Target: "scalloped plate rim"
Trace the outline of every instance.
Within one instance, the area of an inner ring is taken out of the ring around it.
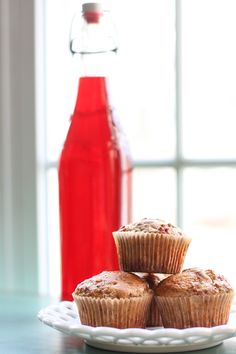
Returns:
[[[229,324],[207,328],[208,327],[197,327],[182,329],[155,327],[151,327],[143,329],[137,328],[120,329],[109,327],[92,327],[78,323],[79,318],[75,306],[74,302],[66,301],[62,301],[57,304],[48,306],[40,310],[37,317],[43,323],[53,328],[69,335],[74,335],[83,339],[87,344],[97,348],[108,350],[118,351],[135,352],[140,353],[144,352],[149,353],[155,353],[176,352],[196,350],[208,348],[218,345],[225,340],[236,336],[236,319],[234,324]],[[163,343],[153,344],[145,343],[145,341],[154,341],[153,337],[157,337],[160,342],[162,338],[171,338],[172,341],[180,341],[173,344],[169,343],[165,344],[165,339]],[[136,340],[137,343],[115,343],[120,340],[127,341],[127,338],[139,338],[142,343]],[[204,341],[199,343],[193,342],[184,342],[187,338],[187,334],[189,338],[196,336]],[[218,336],[218,340],[211,340],[213,335]],[[231,315],[236,314],[234,308]],[[110,340],[104,340],[104,338],[110,337]]]

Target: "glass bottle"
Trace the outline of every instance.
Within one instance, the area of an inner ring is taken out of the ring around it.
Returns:
[[[98,3],[88,3],[82,5],[82,17],[75,28],[77,32],[75,38],[71,38],[70,47],[76,59],[80,72],[76,102],[69,129],[59,161],[59,193],[60,215],[62,285],[61,297],[64,300],[72,300],[71,294],[79,282],[104,270],[118,270],[118,261],[112,231],[116,230],[123,224],[131,221],[131,177],[132,165],[127,144],[114,110],[111,105],[112,95],[112,86],[109,80],[109,72],[117,50],[117,45],[114,34],[114,29],[108,15]]]

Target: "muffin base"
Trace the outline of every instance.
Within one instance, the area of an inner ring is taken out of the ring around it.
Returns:
[[[147,321],[147,317],[149,313],[150,307],[151,302],[153,298],[153,294],[150,292],[142,297],[134,297],[122,299],[104,298],[99,298],[85,297],[73,295],[75,302],[77,306],[80,317],[81,323],[85,325],[94,326],[102,326],[120,328],[142,328],[146,327]]]
[[[177,236],[148,233],[122,232],[113,232],[113,233],[118,255],[120,269],[124,271],[133,272],[165,273],[175,274],[181,271],[184,261],[191,239],[184,236]]]
[[[155,300],[162,318],[163,326],[167,328],[178,328],[180,329],[192,327],[210,327],[227,324],[229,318],[230,310],[234,295],[233,293],[226,293],[228,294],[198,295],[194,295],[187,297],[175,297],[155,296],[154,300]]]

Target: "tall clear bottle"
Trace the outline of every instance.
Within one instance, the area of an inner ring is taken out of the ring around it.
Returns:
[[[104,270],[118,270],[118,262],[112,232],[125,223],[130,222],[131,214],[131,177],[132,165],[125,137],[122,132],[117,117],[114,117],[114,110],[111,104],[112,86],[109,80],[109,73],[114,63],[117,49],[117,42],[114,36],[114,28],[107,12],[103,11],[99,3],[87,3],[82,5],[82,14],[75,38],[71,38],[71,50],[76,58],[78,67],[80,72],[76,102],[71,122],[59,162],[59,192],[60,214],[62,283],[61,298],[65,300],[72,300],[71,295],[77,284],[81,281]]]

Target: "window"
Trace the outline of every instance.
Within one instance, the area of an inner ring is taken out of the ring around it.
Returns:
[[[120,118],[129,140],[134,161],[133,186],[133,220],[146,216],[164,218],[180,225],[193,239],[184,267],[197,266],[213,268],[227,276],[236,286],[236,277],[232,270],[233,253],[236,237],[236,210],[234,204],[236,197],[236,144],[235,140],[236,94],[236,46],[235,42],[236,24],[234,17],[236,3],[232,0],[145,0],[127,0],[124,5],[121,1],[113,0],[110,5],[117,26],[120,39],[120,47],[118,62],[121,73],[122,101]],[[74,95],[77,81],[73,71],[73,62],[68,49],[68,41],[71,18],[78,7],[77,0],[45,1],[45,61],[46,113],[45,118],[46,142],[44,170],[46,178],[47,196],[46,200],[47,222],[47,233],[44,241],[49,253],[48,262],[49,274],[48,289],[51,293],[59,291],[59,243],[57,177],[56,166],[60,150],[68,128],[70,113],[73,108]]]

